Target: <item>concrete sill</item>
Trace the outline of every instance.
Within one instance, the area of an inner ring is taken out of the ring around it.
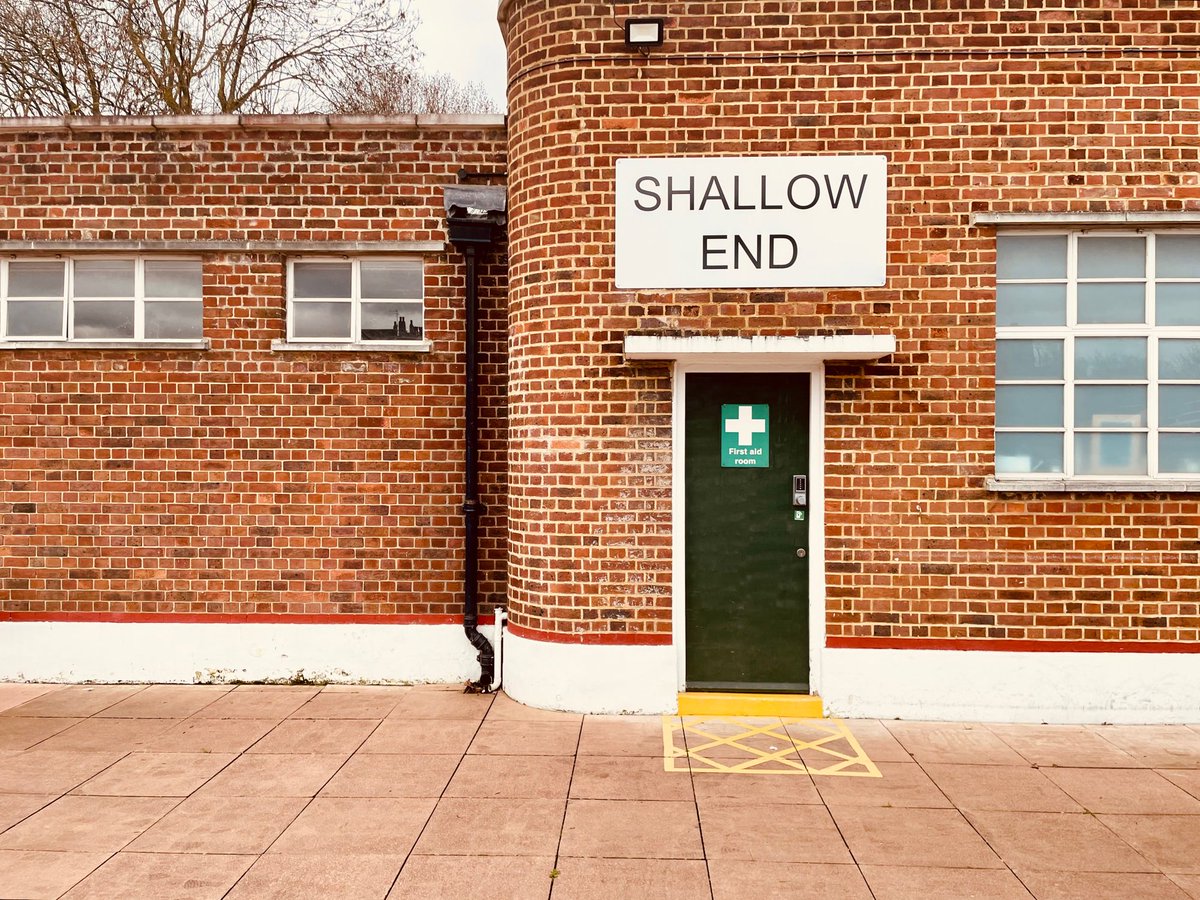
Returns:
[[[1174,479],[1145,479],[1106,480],[1081,478],[1050,480],[988,477],[984,484],[988,491],[1000,493],[1185,493],[1200,492],[1200,480]]]
[[[157,351],[210,350],[210,341],[207,339],[183,341],[128,340],[112,341],[0,341],[0,350],[153,350]]]
[[[274,340],[271,345],[271,350],[277,352],[368,352],[425,354],[432,351],[432,343],[428,341],[384,342],[305,342]]]

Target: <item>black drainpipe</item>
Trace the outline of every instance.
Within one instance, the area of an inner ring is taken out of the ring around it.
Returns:
[[[467,684],[467,692],[489,692],[495,679],[495,650],[478,629],[479,598],[478,593],[479,519],[485,509],[479,498],[478,456],[479,434],[478,333],[478,268],[480,258],[498,238],[504,223],[504,189],[491,187],[455,187],[445,189],[447,219],[450,241],[463,254],[466,264],[465,331],[464,497],[461,509],[464,517],[464,579],[463,624],[466,637],[477,651],[481,672],[479,681]]]

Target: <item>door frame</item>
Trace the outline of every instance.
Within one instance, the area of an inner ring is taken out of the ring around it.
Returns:
[[[808,597],[809,632],[809,691],[814,694],[822,693],[822,654],[826,637],[825,605],[824,477],[825,439],[824,415],[825,373],[823,361],[805,364],[766,360],[739,362],[735,365],[676,359],[672,368],[672,640],[676,658],[676,691],[684,692],[686,679],[685,512],[685,459],[686,375],[693,373],[806,373],[810,375],[809,420],[809,574]]]

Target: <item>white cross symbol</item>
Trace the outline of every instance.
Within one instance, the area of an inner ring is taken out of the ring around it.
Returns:
[[[753,418],[752,406],[738,406],[738,419],[730,419],[725,422],[725,432],[730,433],[736,433],[738,437],[738,446],[748,446],[752,444],[752,436],[757,433],[765,433],[767,429],[766,420]]]

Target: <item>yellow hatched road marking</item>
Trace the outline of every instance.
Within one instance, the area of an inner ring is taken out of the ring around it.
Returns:
[[[867,755],[845,722],[834,719],[823,719],[710,716],[664,716],[663,720],[664,764],[665,771],[722,772],[737,774],[802,774],[882,778],[880,770]]]

